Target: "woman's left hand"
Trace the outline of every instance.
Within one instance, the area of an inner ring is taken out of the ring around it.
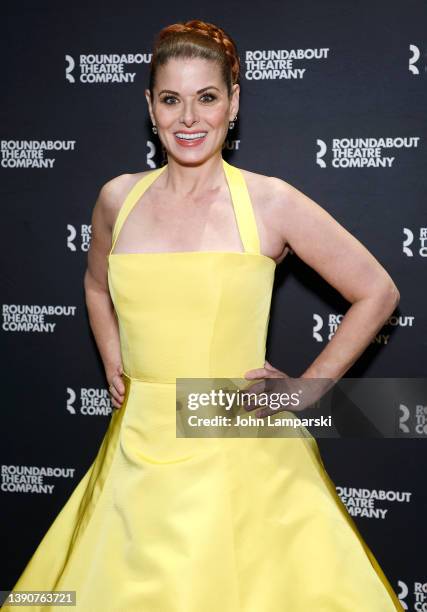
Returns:
[[[263,379],[263,380],[251,386],[248,390],[251,393],[270,393],[272,385],[268,383],[269,379],[290,379],[290,377],[285,373],[274,367],[266,360],[263,368],[252,369],[245,373],[245,379],[250,380],[259,379]],[[255,416],[262,417],[275,414],[278,410],[273,410],[267,407],[258,410]],[[253,410],[258,406],[251,406],[247,405],[246,408],[248,411]],[[285,407],[280,410],[285,410]]]
[[[263,401],[264,407],[259,409],[256,413],[256,417],[262,417],[274,415],[282,411],[300,412],[315,405],[335,382],[328,379],[313,379],[301,377],[297,378],[291,377],[284,372],[274,367],[266,360],[264,366],[265,367],[251,370],[245,373],[245,379],[249,380],[258,379],[263,379],[244,390],[247,392],[255,395],[255,405],[251,404],[245,404],[245,410],[251,411],[258,407],[258,394],[261,394],[268,398],[270,396],[273,404],[277,406],[279,398],[286,401],[275,408],[267,407]],[[274,398],[271,396],[274,392]]]
[[[290,378],[287,374],[274,367],[266,360],[263,368],[252,369],[245,373],[245,378],[249,380],[255,379],[266,378]],[[251,387],[255,389],[255,386]]]

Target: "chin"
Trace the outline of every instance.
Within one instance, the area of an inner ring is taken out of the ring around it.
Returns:
[[[178,162],[184,165],[197,165],[202,163],[216,154],[216,150],[204,151],[176,151],[175,149],[168,151],[168,157],[172,157]]]

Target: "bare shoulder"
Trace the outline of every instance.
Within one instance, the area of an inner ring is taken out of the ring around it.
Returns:
[[[249,188],[253,190],[254,192],[258,190],[267,190],[268,192],[275,188],[275,182],[281,180],[270,176],[250,171],[246,169],[240,168],[240,169],[243,174]]]
[[[113,227],[120,209],[126,197],[135,184],[144,176],[152,171],[150,169],[142,172],[129,173],[121,174],[109,180],[100,187],[94,211],[94,219],[102,219],[105,224],[111,228]]]
[[[283,206],[287,198],[290,194],[293,188],[289,183],[284,180],[277,177],[265,175],[246,170],[241,168],[243,174],[252,200],[255,207],[263,210],[267,213],[271,212],[281,205]]]
[[[285,180],[277,177],[262,175],[244,170],[244,174],[255,209],[258,208],[259,214],[266,216],[271,219],[274,219],[274,224],[281,221],[285,223],[288,228],[293,224],[299,225],[304,220],[313,222],[321,217],[328,215],[327,211],[317,202],[311,198],[305,193]]]
[[[286,216],[285,212],[288,195],[292,187],[285,181],[276,177],[265,175],[240,168],[245,180],[257,221],[263,252],[279,263],[283,260],[286,255],[293,252],[281,225]]]
[[[128,193],[139,180],[150,171],[145,171],[132,174],[128,173],[122,174],[107,181],[100,187],[94,208],[92,212],[91,225],[91,240],[88,255],[88,264],[85,281],[86,286],[94,285],[108,292],[107,273],[107,260],[111,247],[112,233],[119,211],[125,200]]]
[[[142,177],[151,172],[151,170],[134,173],[125,173],[110,179],[101,186],[96,204],[98,211],[110,226],[112,226],[127,195],[133,187]]]

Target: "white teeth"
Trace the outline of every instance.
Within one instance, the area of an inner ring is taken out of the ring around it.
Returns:
[[[205,132],[202,132],[193,134],[176,133],[176,135],[177,137],[183,139],[190,140],[203,137],[208,133]]]

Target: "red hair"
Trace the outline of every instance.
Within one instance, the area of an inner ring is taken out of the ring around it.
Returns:
[[[160,66],[164,65],[172,58],[200,58],[215,61],[219,64],[222,76],[230,97],[232,85],[239,82],[240,74],[240,61],[236,45],[231,37],[221,28],[213,24],[198,20],[191,20],[184,23],[176,23],[163,28],[156,36],[150,68],[150,75],[149,88],[152,96],[155,83],[157,70]]]

